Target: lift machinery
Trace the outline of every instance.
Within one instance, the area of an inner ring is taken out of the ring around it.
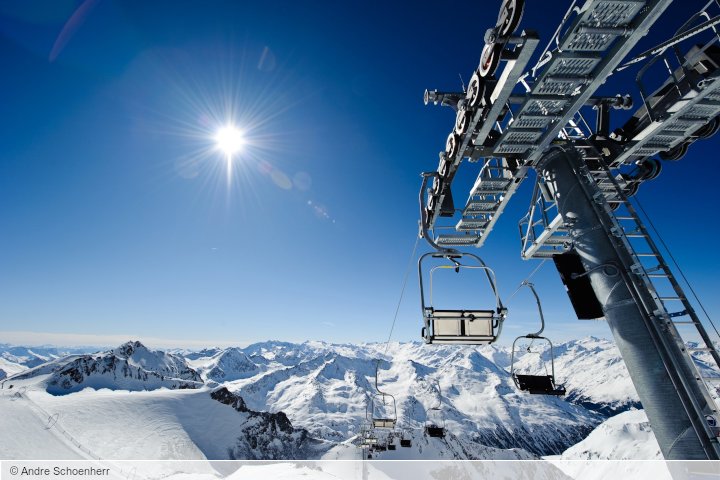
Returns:
[[[693,142],[708,138],[720,128],[720,38],[714,28],[720,21],[715,0],[709,1],[668,40],[620,65],[673,0],[574,0],[544,49],[539,51],[540,36],[530,29],[517,32],[525,4],[522,0],[504,0],[497,23],[486,32],[480,61],[465,92],[425,91],[425,103],[452,107],[457,117],[440,156],[437,171],[424,173],[420,195],[421,234],[442,258],[452,261],[462,247],[481,247],[523,181],[531,174],[537,178],[529,213],[520,221],[521,255],[525,260],[552,258],[566,287],[579,318],[606,318],[666,459],[720,459],[718,408],[711,395],[716,377],[706,378],[697,368],[691,354],[704,353],[720,369],[720,356],[683,289],[630,200],[642,183],[659,176],[663,162],[681,159]],[[635,76],[641,97],[637,103],[626,94],[597,95],[598,88],[613,74],[644,63]],[[452,192],[453,180],[463,163],[480,166],[464,207],[456,210]],[[611,131],[611,111],[637,109],[624,125]],[[435,326],[423,300],[424,338],[433,340]],[[457,343],[488,343],[497,339],[497,330],[486,336]],[[661,80],[656,89],[649,85],[655,77]],[[464,317],[454,316],[458,328]],[[595,122],[585,119],[591,110]],[[504,309],[493,314],[504,318]],[[700,340],[688,347],[690,338]]]

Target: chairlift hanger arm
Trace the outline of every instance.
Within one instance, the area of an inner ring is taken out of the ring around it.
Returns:
[[[529,334],[525,337],[530,338],[544,338],[540,336],[543,332],[545,327],[545,322],[541,304],[540,299],[535,289],[533,284],[527,281],[523,281],[522,285],[527,286],[531,291],[535,298],[537,304],[539,315],[541,322],[541,327],[537,332]]]

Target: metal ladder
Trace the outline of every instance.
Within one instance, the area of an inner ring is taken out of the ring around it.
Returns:
[[[588,171],[598,188],[596,202],[605,204],[608,209],[615,207],[615,212],[609,212],[613,223],[611,233],[621,240],[634,262],[629,276],[635,289],[647,289],[653,300],[653,305],[642,305],[650,315],[662,323],[666,331],[681,351],[683,359],[691,368],[698,386],[704,397],[708,407],[703,413],[707,421],[709,415],[718,420],[718,405],[715,401],[711,392],[715,390],[715,397],[720,396],[720,356],[706,330],[684,292],[638,214],[615,177],[600,156],[591,146],[585,159]],[[709,356],[708,367],[701,369],[691,354],[696,352],[707,352]],[[716,422],[709,421],[707,433],[715,443],[720,432]],[[697,335],[700,339],[699,343],[689,342],[688,334]],[[712,370],[716,370],[715,375],[708,375]],[[681,332],[685,332],[684,338]]]

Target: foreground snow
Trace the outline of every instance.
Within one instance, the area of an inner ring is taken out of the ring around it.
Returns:
[[[652,431],[644,410],[630,410],[617,415],[600,424],[588,437],[567,450],[559,458],[563,460],[630,460],[637,459],[650,460],[663,458],[658,444]]]

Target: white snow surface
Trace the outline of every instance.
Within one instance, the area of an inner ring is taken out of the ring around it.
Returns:
[[[13,362],[0,356],[0,380],[7,378],[23,371],[29,368],[19,363]]]
[[[663,459],[659,446],[652,431],[644,410],[629,410],[610,418],[597,427],[587,438],[568,449],[561,455],[560,459],[565,460],[658,460]]]

